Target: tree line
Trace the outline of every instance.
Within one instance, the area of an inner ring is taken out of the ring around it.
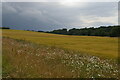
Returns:
[[[0,29],[11,29],[8,27],[0,27]]]
[[[79,29],[73,28],[68,30],[65,28],[51,31],[46,31],[48,32],[42,31],[36,31],[38,32],[42,32],[49,33],[58,34],[69,35],[73,35],[88,36],[103,36],[116,37],[120,37],[120,25],[115,25],[117,26],[101,26],[97,28],[93,27],[87,28],[83,28]],[[8,27],[0,27],[0,29],[11,29]],[[35,31],[33,30],[26,30],[29,31]]]
[[[101,26],[97,28],[92,27],[88,28],[84,28],[78,29],[75,28],[67,30],[66,28],[55,30],[47,32],[48,33],[60,34],[69,35],[79,35],[83,36],[81,35],[86,36],[103,36],[116,37],[120,37],[120,25],[115,25],[117,26]]]

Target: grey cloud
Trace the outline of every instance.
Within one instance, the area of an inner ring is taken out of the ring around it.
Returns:
[[[43,30],[51,30],[65,27],[67,28],[78,27],[76,28],[84,27],[106,25],[115,25],[115,23],[105,22],[96,21],[95,22],[95,18],[101,17],[106,17],[105,20],[107,17],[118,16],[116,15],[117,11],[117,1],[116,3],[114,2],[91,2],[87,3],[87,2],[81,7],[80,5],[74,6],[76,7],[71,7],[62,5],[58,2],[36,2],[38,3],[32,2],[8,2],[4,2],[2,7],[3,9],[3,16],[2,20],[3,22],[3,26],[7,26],[12,28],[13,29],[26,29]],[[89,20],[93,20],[94,22],[95,23],[90,23],[86,25],[87,17],[85,16],[91,16],[96,17],[94,18]],[[82,4],[81,1],[80,4]],[[83,20],[84,18],[84,22]],[[115,22],[114,20],[113,22]]]
[[[119,0],[118,7],[118,22],[120,25],[120,2]]]
[[[2,27],[2,3],[0,3],[0,27]]]

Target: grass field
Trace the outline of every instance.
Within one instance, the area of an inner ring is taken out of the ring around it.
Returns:
[[[2,73],[3,78],[118,78],[118,70],[117,61],[112,59],[108,59],[102,58],[96,56],[92,56],[87,54],[79,53],[72,51],[64,49],[59,49],[61,48],[47,46],[43,45],[39,45],[34,43],[16,39],[6,38],[3,37],[3,44],[2,42],[3,48],[3,70],[3,75]]]
[[[3,71],[2,76],[5,78],[118,78],[118,66],[117,62],[118,42],[118,38],[106,37],[85,36],[76,36],[62,35],[52,34],[37,32],[26,31],[18,30],[3,30],[2,49],[2,53],[3,61],[2,65]]]
[[[35,43],[49,46],[53,46],[57,47],[71,50],[78,51],[81,53],[85,53],[89,54],[103,57],[108,58],[117,58],[118,50],[118,38],[104,37],[87,36],[74,36],[64,35],[50,34],[46,33],[34,32],[29,31],[15,30],[3,30],[3,36],[8,37],[15,39],[25,40],[31,42]]]

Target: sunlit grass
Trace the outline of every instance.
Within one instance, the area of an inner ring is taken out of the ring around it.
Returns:
[[[16,30],[3,30],[3,36],[12,38],[17,39],[25,40],[28,41],[33,42],[39,44],[50,46],[55,46],[61,48],[69,49],[71,50],[80,51],[82,53],[86,53],[98,56],[105,57],[113,58],[117,58],[118,50],[118,38],[108,37],[103,37],[87,36],[79,36],[63,35],[51,34],[47,33],[35,32],[28,31]]]

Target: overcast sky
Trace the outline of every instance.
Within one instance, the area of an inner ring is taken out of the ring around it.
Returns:
[[[118,23],[118,3],[116,2],[3,2],[2,5],[2,25],[5,27],[9,27],[13,29],[21,29],[25,30],[29,29],[36,30],[42,30],[46,31],[51,30],[62,28],[69,28],[67,29],[74,28],[92,27],[97,27],[105,25],[117,25]]]

